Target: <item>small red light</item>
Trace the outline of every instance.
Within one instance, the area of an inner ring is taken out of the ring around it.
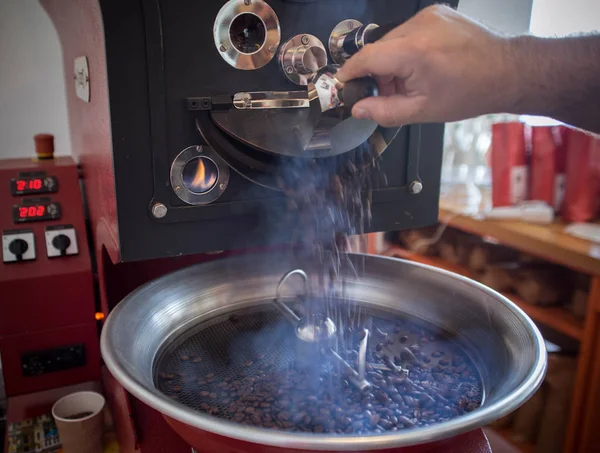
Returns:
[[[95,319],[98,321],[100,321],[104,319],[105,317],[104,313],[100,312],[96,312],[95,315]]]

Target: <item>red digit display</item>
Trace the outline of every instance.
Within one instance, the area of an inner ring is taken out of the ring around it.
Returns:
[[[42,185],[42,180],[40,179],[30,179],[28,185],[30,190],[37,190],[41,189]]]
[[[57,192],[58,184],[56,177],[52,176],[31,176],[29,177],[20,177],[11,180],[11,192],[13,196],[47,193],[53,193]]]
[[[41,202],[27,205],[17,205],[13,206],[13,219],[15,223],[19,223],[33,221],[54,220],[59,219],[61,215],[60,210],[60,204],[53,202]]]

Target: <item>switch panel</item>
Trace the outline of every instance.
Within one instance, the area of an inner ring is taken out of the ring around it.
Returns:
[[[49,258],[73,255],[77,255],[79,253],[77,241],[76,232],[72,225],[59,225],[46,227],[45,234],[47,255]]]
[[[2,246],[3,262],[8,263],[31,260],[35,260],[36,256],[35,247],[35,238],[32,230],[8,230],[2,232]]]
[[[24,377],[36,376],[52,372],[63,371],[84,366],[86,363],[85,344],[74,344],[70,345],[46,350],[25,352],[21,356],[21,361],[22,373]]]

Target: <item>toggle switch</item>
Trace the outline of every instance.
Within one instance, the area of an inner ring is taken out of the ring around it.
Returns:
[[[71,225],[59,225],[47,227],[45,232],[47,255],[49,258],[76,255],[79,253],[75,228]]]
[[[30,230],[11,230],[2,232],[2,244],[3,262],[8,263],[32,260],[36,259],[35,250],[35,241],[33,232]]]

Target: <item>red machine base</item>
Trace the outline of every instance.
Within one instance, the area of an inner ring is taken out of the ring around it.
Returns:
[[[226,452],[231,453],[279,453],[283,451],[291,453],[320,453],[311,450],[289,449],[254,444],[233,439],[198,430],[175,420],[166,418],[169,425],[199,452],[214,453]],[[491,448],[482,430],[477,430],[447,440],[410,447],[381,450],[376,450],[379,453],[491,453]]]

